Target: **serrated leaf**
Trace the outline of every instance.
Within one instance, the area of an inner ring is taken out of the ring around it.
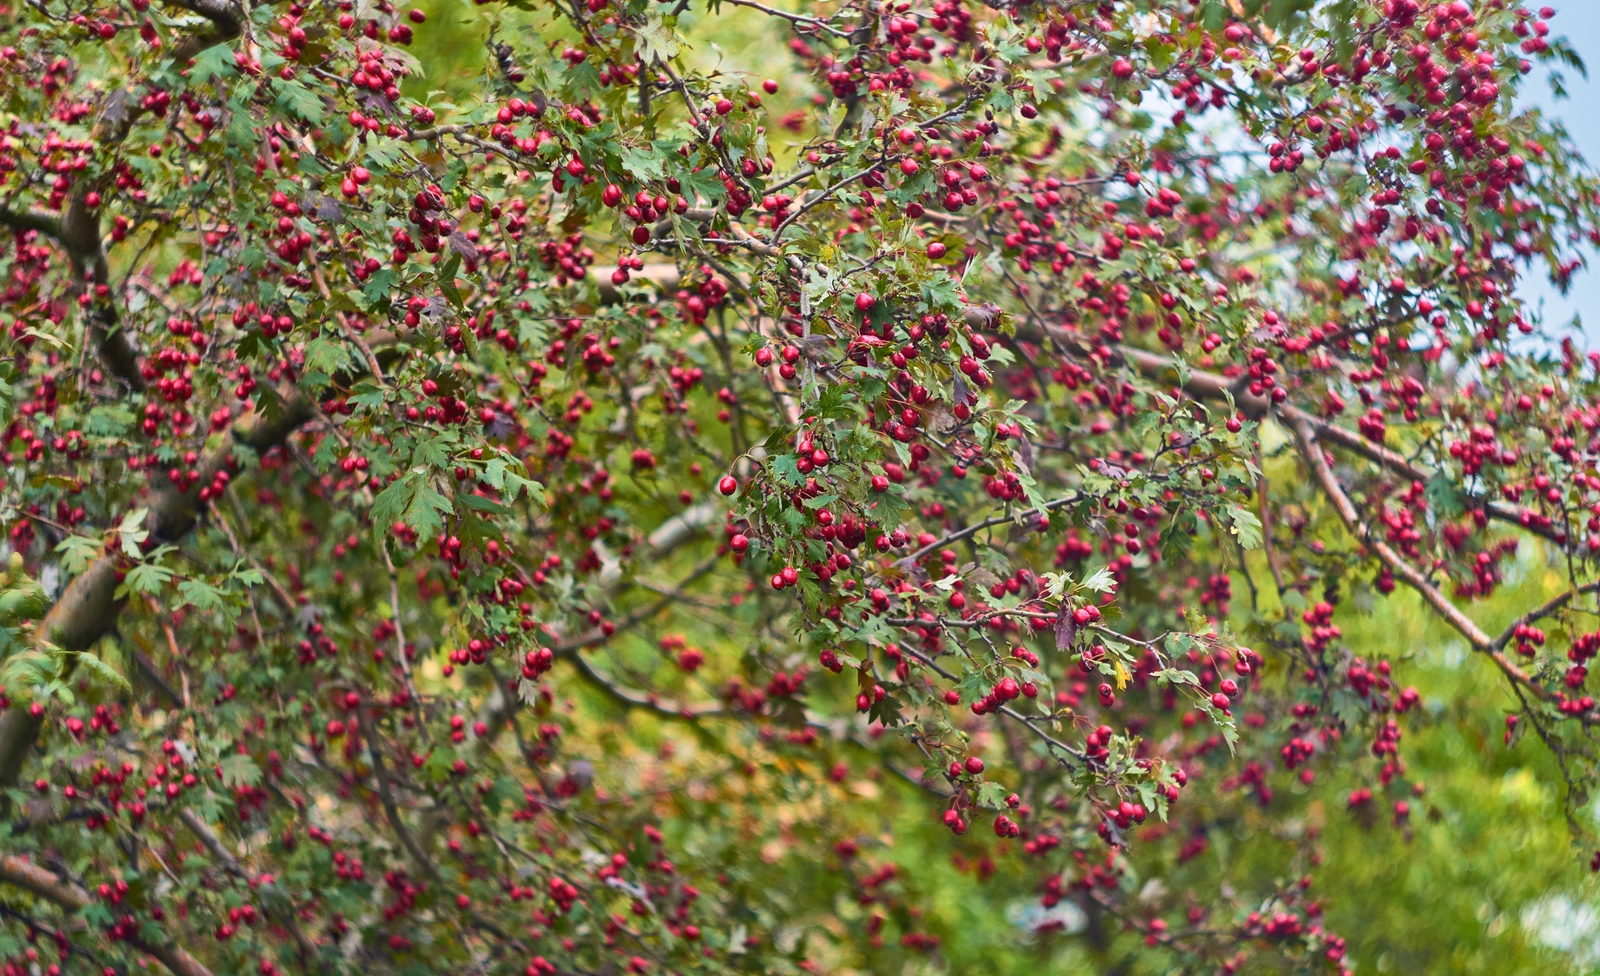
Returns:
[[[1242,506],[1233,505],[1227,511],[1233,533],[1241,547],[1246,550],[1261,548],[1263,543],[1262,524],[1254,512]]]
[[[55,551],[61,555],[61,568],[68,577],[80,575],[100,554],[103,549],[103,543],[99,540],[81,536],[73,535],[65,538],[56,546]]]
[[[219,44],[208,48],[196,56],[193,65],[188,69],[189,81],[196,84],[205,82],[216,76],[236,71],[233,54],[229,45]]]
[[[799,485],[803,482],[803,478],[798,469],[796,456],[791,454],[783,454],[772,458],[772,471],[788,485]]]
[[[626,147],[621,150],[620,155],[624,169],[640,181],[650,181],[659,179],[664,176],[663,154],[653,148],[646,150],[630,147]]]
[[[223,591],[203,580],[193,579],[181,580],[177,585],[179,596],[182,601],[180,605],[189,604],[202,611],[220,610],[225,607],[225,595]]]
[[[991,781],[985,781],[979,784],[976,795],[976,801],[977,805],[986,809],[999,810],[1003,808],[1005,799],[1009,791],[1001,784]]]
[[[430,540],[442,530],[444,525],[444,517],[453,514],[454,510],[450,499],[436,491],[424,482],[406,510],[405,521],[418,535],[420,540],[424,542]]]
[[[1115,578],[1107,567],[1102,567],[1078,584],[1079,588],[1101,593],[1108,593],[1113,591],[1115,587]]]
[[[120,597],[132,593],[151,595],[158,593],[165,584],[175,576],[172,569],[149,562],[143,562],[131,569],[117,589],[116,593]]]
[[[1198,676],[1188,670],[1179,668],[1168,668],[1155,673],[1154,676],[1157,680],[1171,684],[1180,684],[1200,687],[1200,682]]]
[[[401,518],[408,508],[415,493],[417,484],[423,474],[415,471],[395,481],[378,494],[374,500],[370,510],[370,516],[374,524],[385,529]]]
[[[668,61],[677,56],[680,47],[674,32],[665,22],[665,17],[660,10],[650,10],[645,26],[635,29],[636,45],[636,52],[641,61],[648,65],[660,61]]]
[[[325,115],[323,101],[305,85],[297,81],[280,79],[274,82],[278,104],[307,122],[320,125]]]
[[[148,536],[148,531],[143,527],[149,510],[141,507],[127,513],[121,521],[117,530],[123,552],[131,559],[140,560],[143,555],[140,546]]]
[[[263,774],[260,768],[249,755],[233,754],[222,759],[219,764],[224,785],[234,788],[241,785],[252,786],[262,781]]]
[[[893,695],[885,695],[882,699],[873,703],[868,713],[868,720],[878,722],[889,728],[894,728],[904,724],[905,720],[901,712],[902,705]]]
[[[77,658],[79,665],[86,667],[92,672],[104,679],[125,690],[131,690],[131,686],[125,676],[91,652],[80,652]]]

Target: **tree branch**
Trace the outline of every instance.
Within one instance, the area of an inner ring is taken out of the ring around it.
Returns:
[[[182,808],[179,812],[179,817],[213,857],[229,872],[254,887],[258,887],[260,879],[244,867],[203,819],[190,808]],[[296,942],[304,962],[318,961],[318,969],[326,969],[320,962],[315,944],[310,939],[300,924],[292,908],[286,909],[268,904],[267,908],[273,918],[287,929]]]
[[[201,477],[186,490],[167,487],[151,502],[145,524],[153,539],[172,542],[189,533],[202,510],[198,491],[230,462],[233,446],[240,443],[260,452],[284,441],[290,433],[313,417],[316,410],[311,401],[295,392],[275,411],[260,411],[239,420],[217,448],[204,456],[199,467]],[[102,637],[113,631],[126,600],[115,595],[127,561],[121,555],[103,555],[68,585],[37,627],[36,634],[66,651],[84,652]],[[0,789],[14,783],[43,724],[43,715],[35,719],[28,709],[19,705],[0,713]]]
[[[6,855],[0,858],[0,881],[16,886],[72,912],[80,911],[92,901],[89,893],[70,881],[61,879],[45,868],[17,856]],[[211,976],[211,971],[183,949],[172,945],[147,943],[136,936],[127,940],[130,945],[160,961],[174,976]]]
[[[1495,641],[1453,603],[1419,571],[1383,540],[1376,538],[1361,520],[1352,501],[1339,483],[1317,440],[1317,434],[1309,420],[1302,419],[1294,428],[1299,440],[1302,455],[1349,531],[1365,546],[1377,553],[1396,575],[1418,592],[1427,603],[1471,644],[1475,650],[1488,654],[1508,677],[1542,698],[1546,692],[1499,650]]]
[[[1182,387],[1185,392],[1199,399],[1225,399],[1229,394],[1246,415],[1259,418],[1271,412],[1291,427],[1303,423],[1311,424],[1319,440],[1328,440],[1349,451],[1411,480],[1428,483],[1436,474],[1414,464],[1403,456],[1352,431],[1288,403],[1273,405],[1268,398],[1251,395],[1243,384],[1214,373],[1193,370]],[[1521,513],[1514,508],[1482,497],[1468,494],[1473,502],[1481,506],[1490,518],[1512,524],[1566,548],[1571,543],[1564,531],[1523,523]],[[1176,373],[1177,363],[1170,358],[1128,346],[1116,346],[1115,351],[1124,363],[1149,376]]]
[[[26,210],[17,210],[0,205],[0,223],[18,230],[33,230],[56,238],[60,232],[60,218],[48,212],[30,208]]]
[[[173,48],[170,56],[171,63],[181,67],[190,59],[212,46],[229,41],[239,36],[243,27],[244,13],[238,5],[227,0],[163,0],[169,6],[174,6],[202,16],[211,21],[213,27],[212,31],[187,36]]]
[[[1515,637],[1517,628],[1534,622],[1555,613],[1566,606],[1575,597],[1600,590],[1600,581],[1595,581],[1575,588],[1556,596],[1543,605],[1523,615],[1510,624],[1494,642],[1496,648],[1503,648]]]

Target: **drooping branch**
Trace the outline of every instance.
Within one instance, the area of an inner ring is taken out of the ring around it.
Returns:
[[[1504,630],[1494,642],[1496,648],[1503,648],[1517,637],[1517,630],[1558,612],[1566,607],[1577,596],[1600,590],[1600,580],[1576,587],[1558,595],[1539,607],[1519,617]]]
[[[261,877],[248,870],[225,846],[208,824],[192,809],[184,808],[179,811],[179,817],[212,856],[229,872],[254,887],[260,887]],[[267,902],[266,907],[273,920],[286,928],[294,939],[304,960],[308,963],[318,959],[317,949],[301,925],[298,918],[292,910],[285,910],[282,906]]]
[[[1426,483],[1435,478],[1435,473],[1422,468],[1395,451],[1370,441],[1364,436],[1289,403],[1273,404],[1267,397],[1251,394],[1246,383],[1207,371],[1189,370],[1180,375],[1177,362],[1167,356],[1120,344],[1112,350],[1121,362],[1148,376],[1182,375],[1181,387],[1187,394],[1201,400],[1232,400],[1246,416],[1258,419],[1271,414],[1292,428],[1301,423],[1310,424],[1319,440],[1327,440],[1406,479]],[[1481,506],[1488,518],[1512,524],[1565,548],[1571,543],[1564,531],[1524,520],[1523,514],[1513,507],[1468,493],[1472,503]]]
[[[1374,535],[1361,519],[1354,505],[1329,464],[1310,421],[1302,420],[1294,426],[1302,455],[1346,527],[1355,538],[1378,555],[1394,574],[1415,590],[1433,610],[1468,640],[1474,650],[1488,654],[1508,677],[1542,698],[1545,691],[1498,649],[1499,645],[1475,622],[1451,602],[1448,597],[1387,543]]]

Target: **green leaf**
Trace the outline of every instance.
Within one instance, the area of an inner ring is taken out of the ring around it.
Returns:
[[[132,427],[136,419],[132,412],[118,405],[101,405],[91,410],[85,425],[86,432],[96,436],[119,437],[125,435]]]
[[[367,309],[380,309],[387,308],[391,291],[400,280],[400,276],[392,269],[382,268],[370,276],[360,293]]]
[[[448,746],[440,746],[431,753],[421,769],[433,783],[441,783],[446,781],[453,775],[453,765],[456,758],[456,753],[454,749]]]
[[[280,79],[273,83],[278,95],[277,100],[278,104],[309,123],[320,124],[325,116],[323,101],[305,85],[297,81]]]
[[[1263,543],[1262,524],[1254,512],[1240,505],[1233,505],[1227,511],[1232,531],[1241,547],[1246,550],[1261,548]]]
[[[449,301],[453,307],[459,310],[463,308],[464,302],[455,282],[456,275],[461,263],[461,255],[453,250],[440,269],[437,275],[437,284],[441,291]],[[469,330],[463,330],[463,336],[469,334]]]
[[[276,423],[283,415],[286,408],[286,404],[283,399],[271,385],[263,385],[258,390],[255,403],[255,411],[266,423]]]
[[[1189,670],[1178,668],[1168,668],[1156,672],[1154,676],[1158,681],[1176,685],[1179,684],[1200,687],[1199,677]]]
[[[351,358],[343,343],[319,337],[307,343],[304,350],[305,366],[308,371],[320,372],[328,376],[335,375],[351,363]]]
[[[454,507],[450,500],[427,483],[427,472],[414,471],[386,488],[373,501],[371,512],[374,525],[385,526],[404,521],[426,542],[445,527],[445,517],[454,513]],[[489,501],[481,498],[477,502]]]
[[[668,61],[677,56],[681,47],[672,28],[666,24],[664,14],[659,10],[652,9],[648,15],[646,25],[635,29],[637,55],[646,65],[661,61]]]
[[[221,760],[219,764],[225,786],[234,787],[242,785],[253,786],[263,780],[263,774],[260,768],[249,755],[232,754]]]
[[[503,514],[506,510],[505,506],[489,498],[468,492],[463,492],[458,497],[461,504],[467,508],[494,514]]]
[[[459,442],[459,437],[451,430],[442,433],[431,435],[416,442],[410,462],[414,465],[434,469],[444,469],[452,465],[452,450]]]
[[[356,386],[354,391],[346,400],[351,404],[371,410],[379,410],[383,407],[385,400],[384,390],[373,382],[369,380],[360,383]]]
[[[207,48],[195,57],[193,66],[189,68],[189,81],[194,84],[200,84],[220,75],[231,73],[237,70],[234,61],[233,51],[228,45],[219,44]]]
[[[991,781],[984,781],[978,785],[976,800],[978,806],[992,810],[1003,810],[1005,798],[1010,791],[1001,784]]]
[[[119,525],[117,532],[120,538],[122,551],[130,558],[136,560],[144,558],[140,545],[148,538],[148,531],[143,527],[149,510],[141,507],[126,514]]]
[[[797,456],[790,454],[777,455],[772,460],[773,473],[789,485],[799,485],[803,482],[803,478],[798,469]]]
[[[626,171],[641,181],[657,180],[664,176],[663,153],[653,147],[647,151],[631,147],[624,147],[620,153],[622,164]]]
[[[116,592],[119,598],[131,593],[140,593],[154,596],[175,575],[172,569],[144,561],[130,570]]]
[[[86,651],[79,653],[77,657],[78,663],[100,677],[125,690],[131,690],[131,686],[125,676],[94,654]]]
[[[422,475],[420,471],[414,471],[392,483],[375,498],[370,510],[370,515],[372,522],[381,528],[389,526],[401,519],[410,504]]]
[[[177,588],[183,605],[192,605],[197,609],[203,611],[224,609],[226,605],[224,592],[203,580],[193,579],[179,581]]]
[[[0,666],[0,684],[8,684],[16,686],[33,687],[43,685],[51,680],[59,670],[59,661],[55,656],[38,650],[27,650],[8,657]]]
[[[1078,584],[1079,588],[1101,593],[1111,593],[1115,587],[1115,578],[1108,568],[1102,567]]]
[[[898,699],[891,695],[886,694],[884,698],[872,704],[868,714],[868,720],[878,722],[887,727],[892,728],[905,724],[905,719],[901,713],[902,705]]]
[[[49,610],[51,603],[43,588],[36,581],[28,580],[21,584],[0,594],[0,623],[10,627],[22,621],[39,618]]]

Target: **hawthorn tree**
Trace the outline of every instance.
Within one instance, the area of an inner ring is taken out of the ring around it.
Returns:
[[[1130,0],[993,3],[520,0],[420,11],[377,2],[10,0],[0,32],[4,515],[11,554],[0,599],[0,949],[7,973],[661,973],[939,967],[942,935],[925,925],[917,872],[888,864],[862,767],[901,784],[952,845],[983,832],[1045,914],[1075,905],[1091,947],[1120,938],[1132,970],[1348,972],[1353,964],[1312,890],[1318,832],[1293,826],[1314,806],[1404,833],[1425,789],[1405,771],[1409,646],[1347,646],[1334,615],[1407,588],[1504,677],[1506,747],[1532,729],[1576,808],[1596,775],[1586,664],[1599,650],[1600,358],[1545,325],[1516,296],[1526,274],[1566,282],[1597,235],[1597,185],[1557,128],[1512,106],[1538,61],[1576,61],[1538,11],[1503,0]],[[1561,571],[1565,590],[1492,627],[1474,604],[1501,588],[1508,559],[1530,549]],[[1260,823],[1285,844],[1267,875],[1191,866],[1213,831]],[[452,86],[407,50],[440,20],[490,45],[484,77]],[[717,61],[712,46],[734,16],[774,54],[756,76]],[[788,865],[797,887],[753,884],[757,863]],[[1337,764],[1367,785],[1335,795],[1317,772]]]

